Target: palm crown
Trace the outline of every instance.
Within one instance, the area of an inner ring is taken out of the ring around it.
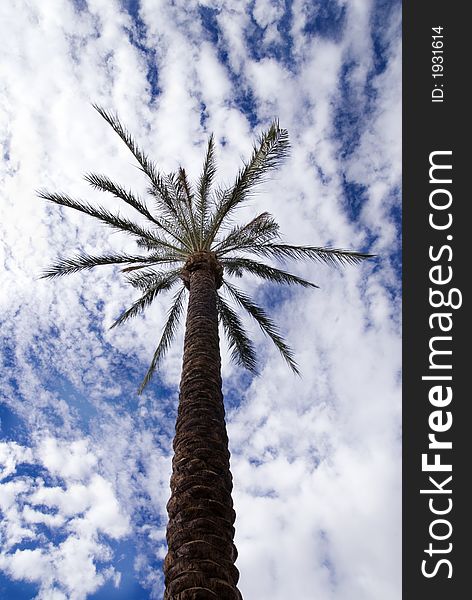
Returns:
[[[60,259],[43,273],[43,277],[53,278],[107,264],[122,265],[128,282],[143,294],[112,323],[114,327],[141,313],[159,294],[176,288],[161,337],[146,375],[140,387],[140,392],[147,385],[174,338],[183,310],[184,297],[188,283],[188,274],[200,260],[211,261],[215,274],[218,315],[229,343],[232,359],[256,374],[257,363],[255,349],[235,309],[239,307],[245,310],[271,339],[294,372],[299,373],[293,353],[266,312],[229,280],[233,277],[238,278],[248,273],[274,283],[318,287],[312,283],[260,260],[308,259],[334,266],[358,263],[372,255],[337,248],[289,245],[281,242],[278,224],[269,213],[263,212],[244,225],[234,225],[233,212],[249,199],[256,186],[287,157],[289,146],[288,132],[275,121],[259,138],[248,161],[240,169],[233,185],[227,189],[215,188],[214,180],[216,172],[214,138],[210,136],[201,175],[193,185],[182,167],[175,173],[161,174],[114,114],[95,106],[100,115],[106,120],[131,151],[148,180],[148,192],[154,204],[152,211],[143,199],[101,174],[89,173],[84,177],[94,188],[108,193],[132,207],[147,220],[145,227],[127,218],[114,214],[105,208],[60,193],[38,192],[41,197],[57,204],[75,209],[96,218],[113,228],[131,234],[144,253],[137,255],[111,253],[99,256],[80,253],[68,258]]]

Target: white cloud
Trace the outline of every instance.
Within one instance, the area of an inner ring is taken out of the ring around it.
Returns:
[[[1,444],[1,464],[15,464],[8,474],[14,478],[0,485],[0,509],[3,516],[0,532],[2,547],[0,554],[0,568],[16,580],[24,580],[38,584],[40,588],[38,598],[68,598],[75,600],[83,600],[108,580],[114,581],[118,586],[120,575],[110,564],[114,555],[104,539],[120,539],[130,533],[129,519],[120,505],[110,482],[94,470],[98,461],[87,449],[87,440],[79,440],[69,443],[48,437],[33,448],[22,448],[14,443]],[[38,475],[22,476],[15,473],[15,469],[25,462],[35,465]],[[50,486],[42,473],[41,468],[47,470],[47,475],[60,482],[61,486]],[[74,461],[78,455],[85,457],[85,466],[80,469]],[[33,549],[20,546],[26,541],[37,546]],[[46,536],[37,526],[45,526],[50,533]],[[53,542],[57,533],[61,534],[63,541]],[[69,458],[70,462],[58,458]]]
[[[26,448],[21,446],[15,442],[0,442],[0,467],[1,465],[0,479],[4,479],[14,472],[18,463],[31,462],[32,460],[32,452],[30,448]]]
[[[46,438],[41,444],[39,448],[39,455],[40,459],[45,466],[53,475],[60,474],[65,478],[74,480],[79,479],[79,480],[89,476],[96,464],[97,460],[95,456],[87,449],[87,440],[78,440],[66,445],[53,438]]]

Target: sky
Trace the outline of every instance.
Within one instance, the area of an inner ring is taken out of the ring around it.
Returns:
[[[278,220],[286,243],[350,248],[375,254],[375,259],[339,270],[311,263],[285,265],[293,272],[319,285],[319,289],[279,289],[252,279],[237,283],[270,311],[295,352],[302,376],[293,375],[271,344],[253,324],[246,323],[260,356],[260,376],[253,377],[231,362],[227,346],[222,341],[222,369],[233,478],[240,589],[245,599],[397,600],[401,595],[401,201],[401,3],[395,0],[205,0],[15,0],[0,3],[0,140],[3,159],[0,165],[0,334],[0,599],[51,600],[162,599],[162,562],[166,552],[165,526],[183,338],[182,330],[150,387],[139,397],[136,392],[152,357],[170,299],[159,300],[143,315],[112,331],[109,325],[137,296],[115,267],[102,267],[54,281],[38,277],[59,256],[137,249],[131,239],[110,231],[90,217],[44,202],[36,190],[61,191],[118,209],[117,205],[89,187],[82,176],[89,171],[103,173],[142,194],[147,185],[124,145],[92,107],[92,102],[116,112],[164,173],[183,165],[192,178],[199,175],[209,134],[215,132],[219,183],[229,185],[252,148],[252,141],[276,116],[290,134],[291,156],[240,213],[241,220],[268,211]]]

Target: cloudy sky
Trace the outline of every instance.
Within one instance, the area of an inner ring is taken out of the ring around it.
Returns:
[[[106,203],[82,178],[87,171],[100,171],[141,193],[147,185],[121,141],[91,106],[93,102],[116,112],[165,173],[183,165],[192,176],[199,174],[209,133],[215,132],[220,182],[228,185],[251,150],[252,139],[277,116],[290,135],[291,157],[242,212],[241,219],[267,210],[278,219],[286,242],[351,248],[378,254],[374,261],[340,271],[314,264],[293,265],[292,271],[318,284],[321,289],[279,290],[250,279],[243,284],[275,317],[295,352],[303,377],[294,377],[262,334],[248,322],[260,355],[260,376],[254,379],[231,363],[223,343],[223,375],[233,473],[240,589],[245,599],[397,600],[401,596],[400,393],[400,314],[401,2],[389,0],[13,0],[0,3],[0,138],[3,160],[0,166],[0,323],[1,339],[0,418],[0,598],[51,600],[161,599],[163,588],[162,569],[172,441],[182,349],[182,333],[148,390],[139,398],[135,392],[149,364],[168,306],[164,297],[141,317],[110,331],[111,322],[137,297],[116,268],[104,267],[58,280],[39,280],[40,273],[59,255],[122,249],[135,253],[134,243],[79,213],[48,204],[35,195],[38,187]]]

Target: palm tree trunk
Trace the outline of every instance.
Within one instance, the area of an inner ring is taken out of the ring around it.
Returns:
[[[202,261],[186,274],[189,293],[179,405],[174,443],[173,473],[171,479],[171,497],[167,505],[169,520],[167,531],[168,552],[164,564],[166,589],[163,600],[243,600],[236,586],[240,574],[234,564],[237,554],[233,541],[235,513],[232,507],[232,478],[229,467],[228,441],[224,416],[220,361],[215,274],[214,265],[207,261]]]

